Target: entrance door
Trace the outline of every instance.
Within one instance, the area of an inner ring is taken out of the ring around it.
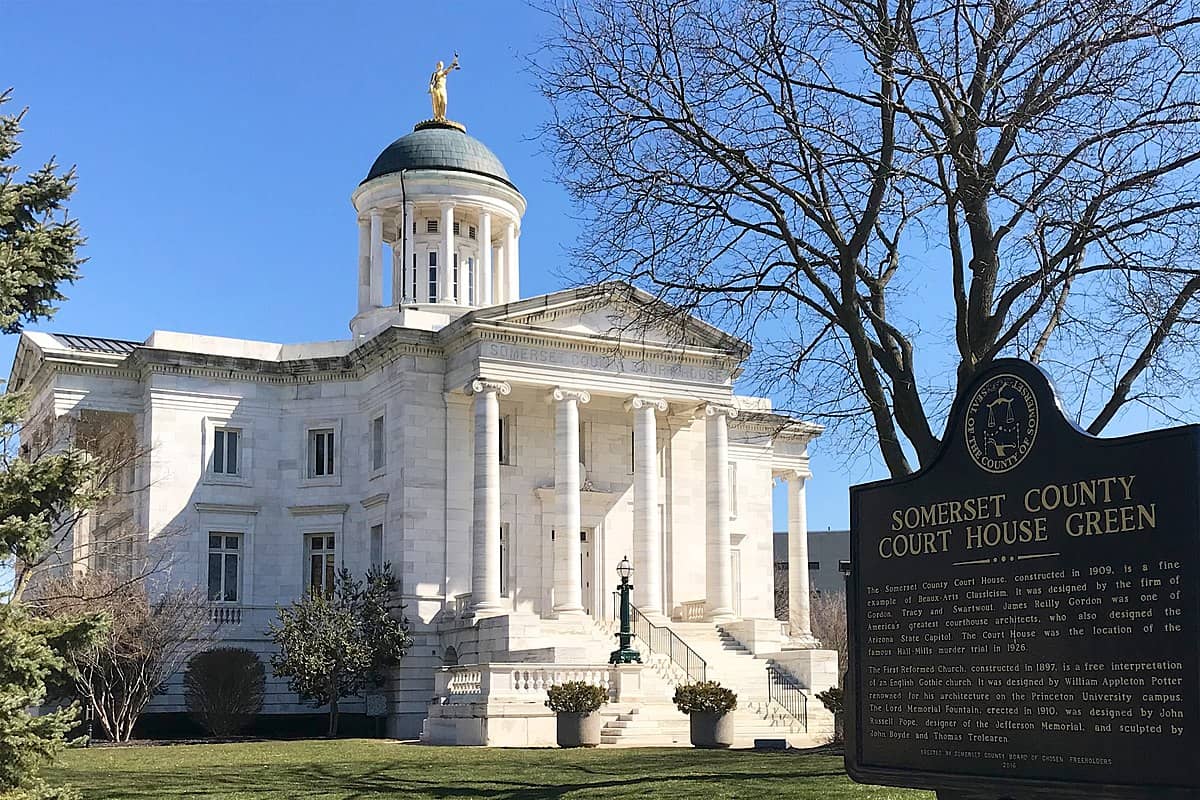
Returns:
[[[580,532],[581,551],[581,561],[580,566],[581,572],[582,604],[586,613],[593,615],[596,606],[594,584],[595,580],[594,541],[594,529],[587,529]]]
[[[734,615],[740,619],[742,616],[742,597],[741,564],[740,551],[737,549],[731,549],[731,586]]]

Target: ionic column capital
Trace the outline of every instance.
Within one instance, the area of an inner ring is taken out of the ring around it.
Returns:
[[[649,407],[660,412],[666,412],[668,409],[668,404],[666,400],[661,398],[636,395],[627,399],[624,404],[625,411],[639,410],[646,407]]]
[[[568,389],[563,387],[555,387],[547,394],[547,402],[559,402],[573,400],[580,404],[585,404],[590,402],[591,396],[589,392],[585,390]]]
[[[735,418],[739,415],[739,411],[735,406],[713,403],[709,403],[704,406],[704,415],[708,417],[717,416],[724,416],[730,418]]]
[[[383,210],[377,207],[374,207],[368,210],[368,215],[373,222],[375,219],[382,220],[383,214]]]
[[[782,479],[790,483],[798,481],[802,483],[811,476],[811,472],[803,471],[798,468],[776,468],[772,470],[772,477]]]
[[[477,377],[468,383],[464,391],[469,395],[485,393],[497,393],[505,397],[511,393],[511,386],[508,382],[491,380],[483,377]]]

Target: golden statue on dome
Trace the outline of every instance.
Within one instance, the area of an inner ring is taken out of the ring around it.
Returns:
[[[465,130],[464,126],[448,120],[446,116],[447,102],[446,78],[452,71],[460,69],[458,52],[456,52],[452,61],[448,67],[440,60],[430,77],[428,91],[431,96],[433,111],[432,123],[444,125],[450,125]],[[421,123],[422,126],[428,123]]]

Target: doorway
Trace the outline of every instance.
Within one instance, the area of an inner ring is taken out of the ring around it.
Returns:
[[[595,560],[595,528],[590,528],[580,531],[580,539],[581,601],[586,613],[595,617],[595,611],[598,607],[597,602]]]

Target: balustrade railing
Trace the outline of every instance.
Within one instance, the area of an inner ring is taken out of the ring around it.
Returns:
[[[217,627],[218,635],[239,634],[260,634],[265,633],[267,626],[278,617],[276,606],[245,605],[237,604],[209,603],[209,613],[212,624]]]
[[[683,672],[691,682],[706,681],[707,665],[705,660],[670,628],[654,624],[643,615],[637,607],[631,604],[630,609],[631,633],[641,641],[646,652],[666,655],[671,662]],[[614,592],[614,619],[619,621],[619,593]]]
[[[686,622],[699,621],[703,621],[705,617],[705,611],[706,601],[702,600],[691,600],[680,603],[681,620]]]
[[[580,681],[601,687],[611,696],[616,684],[610,665],[535,665],[516,663],[490,663],[485,665],[469,665],[442,667],[435,677],[435,695],[442,704],[476,703],[494,699],[515,702],[544,702],[550,686],[571,681]]]
[[[808,729],[807,706],[807,695],[801,685],[789,674],[772,664],[768,664],[766,668],[769,676],[769,700],[778,705],[791,715],[803,728],[806,733]]]

